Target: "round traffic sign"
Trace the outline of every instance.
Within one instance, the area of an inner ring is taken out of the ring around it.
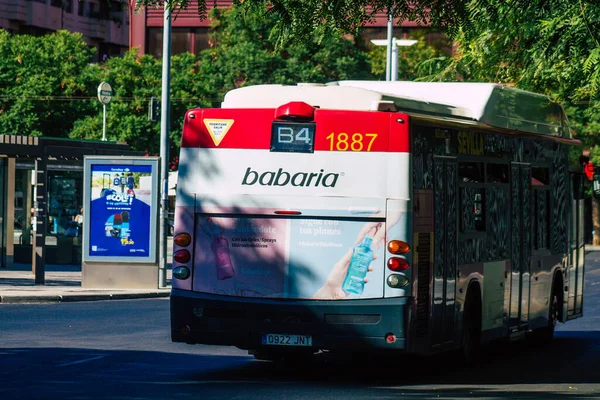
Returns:
[[[104,104],[108,104],[111,101],[112,97],[112,89],[110,85],[106,82],[102,82],[98,87],[97,92],[99,101]]]

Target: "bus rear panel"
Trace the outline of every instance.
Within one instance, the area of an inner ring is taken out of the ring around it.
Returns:
[[[181,149],[175,225],[171,311],[172,340],[178,342],[231,345],[246,349],[305,350],[332,349],[389,348],[405,350],[413,287],[410,198],[411,188],[408,117],[402,113],[369,111],[345,111],[314,108],[305,103],[292,102],[278,108],[245,109],[194,109],[186,114]]]

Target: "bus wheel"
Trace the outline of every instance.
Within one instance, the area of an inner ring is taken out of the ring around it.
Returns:
[[[561,309],[562,301],[561,294],[562,284],[557,280],[552,289],[549,308],[548,323],[547,327],[539,329],[534,337],[536,338],[539,344],[545,345],[549,345],[552,341],[554,335],[555,327],[559,321],[561,316]]]
[[[479,297],[479,291],[474,288],[470,288],[466,301],[463,316],[463,325],[460,351],[464,364],[469,365],[473,365],[477,360],[480,348],[481,328],[481,303]]]

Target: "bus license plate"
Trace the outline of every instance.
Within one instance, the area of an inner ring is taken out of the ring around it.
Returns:
[[[295,346],[312,346],[312,337],[309,335],[300,335],[278,334],[264,334],[262,337],[262,344],[265,345]]]

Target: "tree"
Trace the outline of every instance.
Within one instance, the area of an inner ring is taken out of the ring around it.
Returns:
[[[444,48],[449,47],[447,38],[440,34],[432,32],[428,28],[411,32],[409,39],[419,40],[417,43],[409,47],[398,47],[398,80],[415,80],[424,75],[430,75],[434,72],[429,70],[427,64],[430,60],[440,58],[446,58],[448,53]],[[373,46],[369,53],[372,74],[378,79],[385,80],[387,52],[387,46]]]
[[[93,54],[80,34],[73,34],[63,31],[39,37],[24,35],[12,35],[0,29],[0,85],[3,89],[0,98],[0,131],[7,134],[65,137],[73,126],[76,120],[90,111],[89,103],[80,101],[81,97],[89,96],[89,93],[79,79],[79,75],[87,68]]]
[[[200,76],[202,80],[200,92],[212,94],[210,100],[214,103],[221,101],[224,94],[234,88],[248,85],[269,83],[292,84],[299,82],[323,83],[335,80],[373,78],[370,73],[367,54],[352,41],[330,31],[318,38],[316,34],[302,42],[289,43],[285,48],[278,48],[270,42],[265,40],[276,16],[267,13],[267,18],[261,13],[249,13],[238,7],[227,9],[213,9],[211,13],[212,40],[215,46],[202,52],[200,56]]]
[[[272,18],[273,23],[268,29],[268,38],[280,48],[291,40],[299,42],[316,35],[322,37],[329,31],[336,31],[341,34],[357,34],[362,26],[374,19],[377,14],[390,12],[398,22],[408,20],[438,28],[444,27],[447,32],[451,34],[461,28],[468,30],[471,22],[469,4],[463,0],[301,0],[233,0],[233,4],[253,13],[260,13],[263,18]],[[207,3],[216,5],[216,1],[204,0],[138,0],[138,5],[154,6],[166,4],[175,16],[179,10],[196,6],[199,18],[207,18]],[[485,4],[486,0],[477,0],[477,3]]]
[[[294,43],[280,50],[264,39],[274,16],[264,19],[262,14],[244,13],[241,9],[234,7],[227,10],[214,10],[210,17],[213,28],[212,40],[216,45],[197,56],[187,53],[172,56],[171,64],[170,159],[176,159],[180,142],[183,119],[186,110],[196,107],[218,106],[228,90],[245,85],[269,83],[324,82],[340,79],[354,79],[369,77],[367,55],[351,41],[334,34],[325,35],[317,44],[316,39],[302,43]],[[91,65],[81,74],[81,83],[90,93],[94,93],[99,82],[106,81],[110,83],[115,94],[107,109],[107,136],[109,140],[126,141],[133,149],[156,155],[159,149],[160,125],[149,121],[147,117],[149,100],[152,96],[161,97],[161,60],[149,55],[139,55],[137,50],[132,50],[119,57],[111,58],[104,63]],[[70,134],[74,138],[100,139],[102,131],[102,105],[96,100],[91,106],[93,111],[76,122]]]
[[[558,80],[569,78],[574,65],[580,66],[585,78],[574,90],[579,96],[596,95],[600,87],[600,40],[598,35],[600,20],[600,3],[596,0],[533,0],[524,2],[519,0],[306,0],[234,0],[233,3],[243,8],[275,17],[266,37],[279,47],[291,41],[303,41],[310,37],[321,36],[332,30],[344,34],[357,34],[361,26],[373,19],[376,14],[391,12],[397,23],[408,20],[432,27],[463,43],[462,53],[466,58],[459,68],[449,68],[450,73],[458,72],[451,79],[457,79],[474,70],[487,71],[480,76],[493,81],[509,80],[515,82],[509,70],[522,67],[528,70],[519,79],[536,87],[550,88],[554,93],[560,90],[552,85]],[[166,5],[176,17],[178,11],[197,5],[199,18],[206,18],[208,0],[138,0],[139,5]],[[448,66],[446,60],[439,57],[424,65],[423,73],[433,74]],[[542,83],[539,72],[547,69],[556,69],[558,75]],[[470,57],[469,46],[493,50],[489,53],[477,52]],[[495,66],[490,69],[475,67],[478,61]],[[480,58],[492,55],[489,60]]]
[[[148,121],[148,105],[152,96],[160,98],[161,90],[162,67],[160,60],[150,55],[139,55],[136,48],[125,53],[122,57],[109,58],[103,65],[91,65],[82,76],[88,91],[94,92],[99,82],[106,81],[113,87],[114,97],[107,107],[107,138],[111,140],[127,142],[132,149],[155,155],[159,153],[160,123]],[[187,109],[203,105],[198,99],[195,83],[198,79],[198,61],[191,53],[172,56],[170,127],[171,157],[178,153],[184,113]],[[102,105],[96,100],[93,105],[94,111],[76,122],[69,136],[75,138],[100,139],[102,135]]]
[[[476,8],[476,1],[471,4],[477,21],[469,32],[462,32],[456,36],[456,51],[454,56],[432,60],[436,65],[428,78],[436,80],[456,80],[496,82],[516,86],[523,89],[546,94],[551,98],[564,104],[577,137],[590,149],[593,162],[600,164],[600,149],[597,144],[600,133],[600,17],[600,3],[590,0],[567,2],[560,0],[538,0],[525,2],[490,0],[493,12]]]

